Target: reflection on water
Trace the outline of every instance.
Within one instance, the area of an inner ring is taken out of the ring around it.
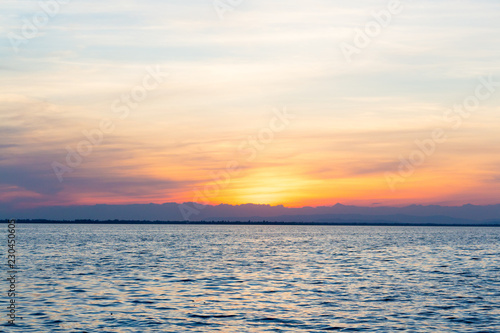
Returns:
[[[388,331],[405,330],[417,332],[500,332],[500,259],[500,228],[299,226],[97,225],[50,225],[18,224],[17,244],[20,268],[18,288],[21,293],[17,315],[24,317],[16,328],[0,326],[0,331],[29,332],[256,332]]]

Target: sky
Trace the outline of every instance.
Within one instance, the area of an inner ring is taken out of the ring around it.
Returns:
[[[293,207],[349,204],[370,206],[379,205],[436,204],[445,205],[496,204],[500,195],[500,59],[500,5],[499,1],[378,1],[295,0],[279,1],[246,0],[136,1],[18,1],[2,1],[0,8],[0,207],[14,208],[69,205],[193,202],[208,204],[266,204]]]

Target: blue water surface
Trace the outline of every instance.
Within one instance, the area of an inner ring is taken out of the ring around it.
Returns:
[[[324,226],[138,225],[42,224],[17,224],[18,304],[16,326],[7,326],[7,280],[2,276],[2,332],[328,332],[500,332],[500,228],[461,227]],[[3,257],[6,265],[6,229],[1,236]]]

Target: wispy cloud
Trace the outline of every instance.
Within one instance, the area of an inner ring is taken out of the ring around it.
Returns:
[[[69,2],[19,53],[14,53],[7,34],[21,32],[24,18],[30,19],[40,8],[36,2],[5,1],[0,6],[2,21],[0,47],[0,162],[2,202],[30,204],[96,202],[152,202],[190,200],[191,189],[210,181],[206,175],[237,155],[237,146],[265,124],[270,108],[286,104],[301,119],[261,153],[258,163],[243,167],[241,174],[219,200],[289,200],[295,205],[333,202],[342,199],[365,202],[455,200],[472,201],[498,197],[495,168],[490,168],[498,141],[500,94],[492,97],[455,133],[397,195],[386,193],[380,175],[394,167],[394,155],[411,150],[415,140],[426,136],[429,130],[443,125],[442,112],[475,88],[477,77],[490,73],[500,76],[498,1],[406,1],[404,11],[348,66],[337,45],[352,39],[354,29],[363,26],[371,17],[371,12],[386,7],[388,2],[361,0],[351,3],[327,0],[274,2],[259,0],[246,1],[223,20],[219,19],[210,1],[104,1]],[[170,80],[156,90],[100,145],[76,172],[68,175],[68,183],[59,184],[50,167],[51,161],[65,159],[65,147],[82,141],[82,131],[96,126],[102,118],[115,116],[111,110],[113,101],[141,81],[145,67],[156,63],[171,72]],[[453,183],[454,177],[464,177],[463,187]],[[259,199],[257,192],[268,193]]]

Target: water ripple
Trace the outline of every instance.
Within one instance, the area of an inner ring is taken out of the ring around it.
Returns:
[[[427,332],[500,332],[500,259],[500,228],[268,226],[125,225],[48,225],[20,224],[16,242],[20,250],[19,289],[18,325],[8,327],[4,324],[0,326],[0,332],[295,332],[385,332],[394,331]]]

